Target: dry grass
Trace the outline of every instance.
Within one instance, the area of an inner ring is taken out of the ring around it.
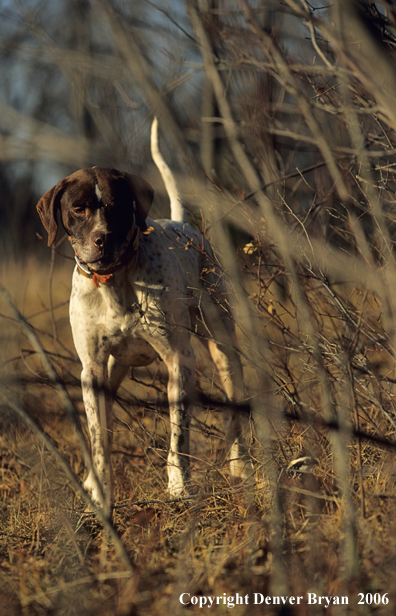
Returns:
[[[231,484],[223,457],[221,416],[208,404],[196,409],[193,427],[192,476],[196,497],[188,501],[168,502],[165,489],[168,420],[164,394],[165,379],[158,365],[134,372],[134,379],[127,382],[115,405],[115,435],[112,459],[115,473],[116,497],[114,525],[135,567],[133,577],[126,573],[107,534],[93,516],[83,516],[84,505],[44,444],[6,404],[2,404],[0,448],[1,460],[0,561],[1,615],[146,614],[183,613],[179,597],[185,591],[193,596],[249,594],[251,603],[255,592],[265,595],[304,595],[309,591],[322,595],[349,596],[348,613],[359,613],[357,592],[388,593],[393,604],[395,519],[393,515],[395,487],[394,449],[362,438],[359,453],[356,439],[346,441],[349,460],[348,487],[354,511],[345,512],[347,505],[336,479],[328,429],[318,415],[286,421],[269,412],[273,433],[265,447],[254,439],[252,450],[256,465],[256,488]],[[70,266],[58,267],[54,277],[53,317],[48,308],[48,270],[31,261],[23,268],[11,267],[3,278],[17,303],[35,329],[65,383],[79,417],[84,421],[76,360],[66,316],[70,279]],[[80,481],[84,474],[83,460],[69,418],[19,327],[3,315],[2,344],[5,369],[3,382],[51,439]],[[377,437],[390,438],[385,416],[369,402],[367,411],[360,415],[360,428]],[[310,396],[311,413],[318,403],[318,385],[307,364],[293,395]],[[197,369],[204,393],[213,396],[219,391],[204,356]],[[291,461],[307,453],[316,459],[307,473],[286,470]],[[233,607],[233,614],[262,613],[263,607],[247,605]],[[351,515],[355,542],[354,548],[347,545]],[[305,599],[297,614],[311,613]],[[376,613],[389,613],[389,606],[378,606]],[[297,374],[298,362],[291,361],[289,368]],[[266,613],[278,613],[278,607],[267,607]],[[215,613],[225,613],[226,607],[218,605]],[[59,337],[53,339],[54,323]],[[333,365],[335,379],[340,369]]]

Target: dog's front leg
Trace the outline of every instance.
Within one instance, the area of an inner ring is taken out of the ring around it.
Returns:
[[[103,510],[107,517],[111,514],[113,493],[111,461],[110,459],[112,439],[111,418],[112,397],[107,384],[107,366],[100,364],[90,364],[83,367],[81,378],[83,397],[91,443],[92,467],[84,483],[84,487],[91,495],[93,502]]]
[[[193,352],[187,349],[168,359],[167,366],[169,375],[168,388],[168,394],[170,418],[170,446],[168,456],[168,490],[172,496],[179,496],[185,489],[190,478],[190,462],[189,455],[191,408],[195,387],[195,361]]]
[[[168,490],[172,496],[179,496],[186,488],[190,477],[189,466],[189,449],[191,409],[195,394],[195,356],[189,338],[181,334],[177,340],[171,338],[165,341],[156,341],[152,343],[168,368],[168,396],[170,419],[170,445],[167,462],[168,478]]]

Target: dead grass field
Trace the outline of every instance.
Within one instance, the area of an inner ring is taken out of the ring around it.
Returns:
[[[258,416],[252,447],[256,473],[254,488],[230,483],[224,456],[221,414],[214,408],[221,399],[208,359],[201,354],[196,376],[202,390],[211,402],[196,409],[192,432],[192,482],[197,496],[187,501],[169,501],[165,491],[168,417],[164,392],[166,379],[160,364],[134,371],[133,380],[126,381],[115,404],[115,434],[112,459],[115,474],[116,504],[113,524],[134,566],[133,575],[126,571],[109,536],[94,516],[83,515],[85,506],[51,453],[6,401],[2,401],[0,448],[0,615],[141,615],[201,613],[199,605],[182,606],[179,596],[188,592],[192,597],[249,595],[249,604],[211,607],[213,613],[308,614],[392,614],[395,606],[395,480],[393,424],[374,400],[393,397],[393,383],[381,384],[381,352],[377,352],[376,387],[368,373],[360,372],[359,428],[368,438],[352,438],[353,421],[345,431],[347,488],[340,489],[333,432],[320,418],[320,384],[307,359],[301,370],[302,352],[288,362],[289,383],[279,353],[275,370],[291,397],[299,397],[305,416],[289,406],[289,420],[270,406],[266,422]],[[66,387],[80,421],[85,425],[79,380],[79,365],[74,351],[67,316],[71,269],[70,263],[57,263],[53,280],[52,315],[49,306],[49,269],[30,260],[24,267],[13,266],[3,272],[2,281],[16,305],[34,329]],[[2,384],[39,425],[81,482],[84,475],[83,461],[75,433],[61,400],[19,324],[12,320],[5,302],[1,303]],[[304,596],[299,606],[253,605],[254,593],[270,596]],[[348,596],[348,606],[307,605],[307,592],[334,597]],[[254,381],[253,367],[245,366],[252,401],[262,396],[263,386]],[[267,320],[283,320],[281,308],[273,294],[267,304]],[[286,468],[294,459],[310,455],[312,465],[304,473]],[[388,604],[358,605],[359,593],[379,599],[387,592]],[[332,362],[332,378],[341,383],[343,368]],[[271,324],[272,340],[280,340],[280,329]],[[373,303],[371,318],[378,307]],[[272,429],[263,437],[265,427]]]

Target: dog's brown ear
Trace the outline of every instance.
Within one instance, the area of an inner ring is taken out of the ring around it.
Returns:
[[[48,246],[50,246],[54,243],[58,227],[56,217],[57,219],[57,210],[60,204],[60,197],[62,196],[64,185],[64,179],[51,189],[47,191],[39,201],[36,207],[42,223],[48,234]]]
[[[142,178],[125,173],[124,175],[130,183],[135,196],[136,206],[136,221],[141,230],[144,231],[147,229],[146,220],[150,210],[154,196],[154,189],[144,180]]]

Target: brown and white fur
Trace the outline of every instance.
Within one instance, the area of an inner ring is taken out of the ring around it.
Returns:
[[[171,495],[178,496],[189,486],[189,427],[195,395],[195,359],[190,337],[195,333],[203,339],[217,367],[228,400],[232,403],[243,399],[243,378],[240,360],[235,348],[234,326],[226,307],[223,278],[209,245],[202,235],[183,221],[181,204],[173,178],[163,159],[159,165],[171,196],[173,216],[181,220],[151,220],[148,216],[153,196],[152,188],[142,179],[116,170],[95,167],[78,171],[63,179],[40,199],[37,208],[43,224],[48,233],[48,244],[52,245],[56,236],[58,210],[75,252],[77,264],[73,276],[70,304],[70,320],[75,346],[82,364],[81,383],[91,443],[92,467],[84,483],[94,503],[110,515],[113,502],[113,483],[110,457],[112,444],[112,403],[114,395],[130,367],[150,365],[158,356],[164,361],[168,371],[168,396],[170,415],[170,444],[168,458],[168,488]],[[241,442],[242,429],[247,420],[231,405],[226,411],[226,432],[232,476],[244,476],[246,460]],[[153,156],[158,165],[159,156],[157,130],[154,125],[152,138]]]

